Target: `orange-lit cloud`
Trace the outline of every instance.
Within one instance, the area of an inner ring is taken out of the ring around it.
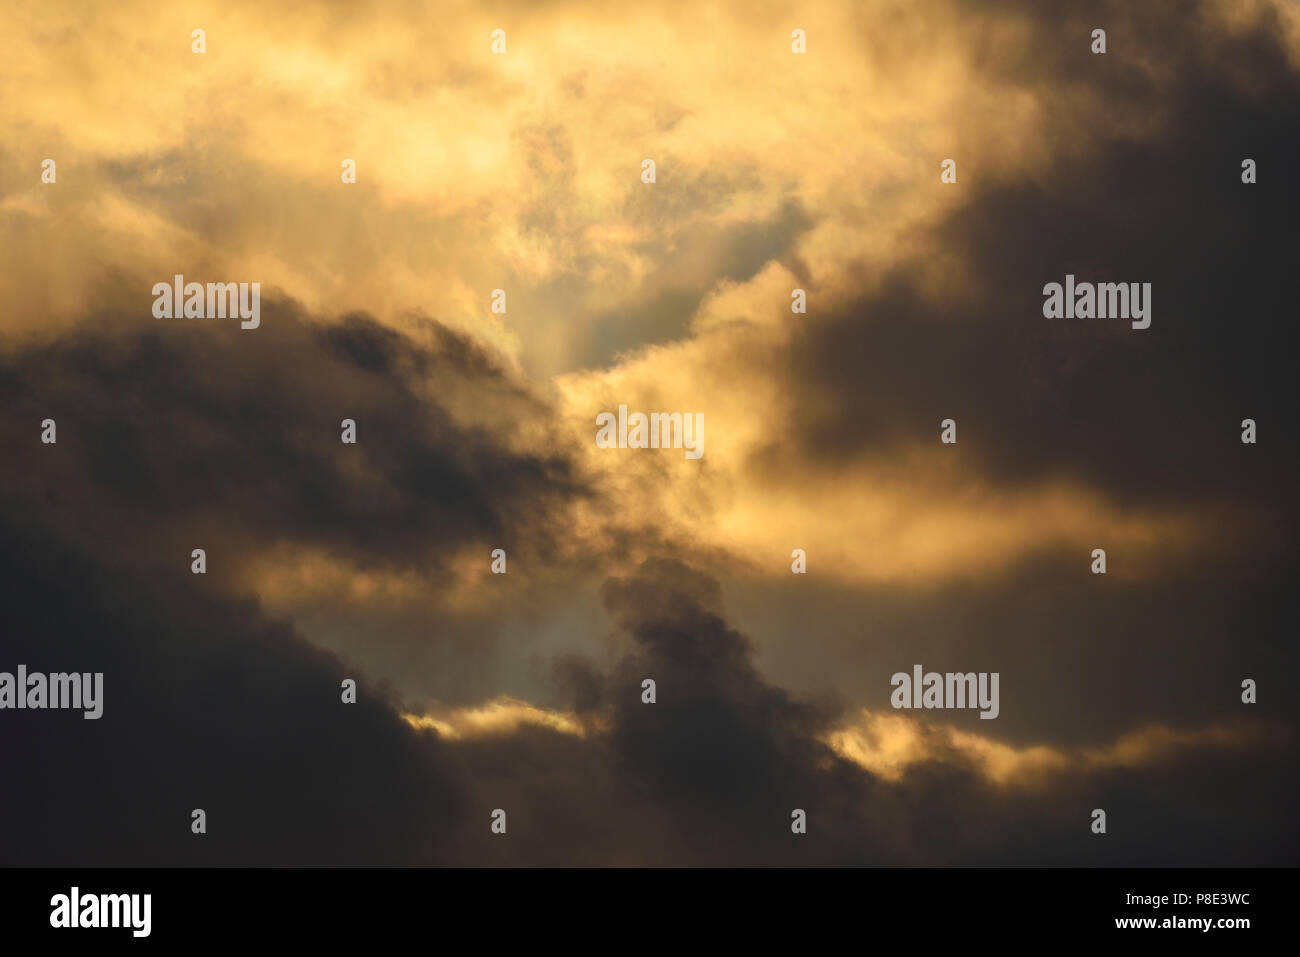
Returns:
[[[1281,748],[1289,738],[1286,730],[1266,721],[1247,721],[1182,730],[1154,723],[1124,734],[1107,746],[1073,749],[1041,745],[1016,747],[986,736],[902,715],[862,710],[858,720],[830,732],[824,740],[839,755],[890,781],[900,781],[911,769],[931,760],[968,766],[994,785],[1006,787],[1035,787],[1065,773],[1088,773],[1119,769],[1135,770],[1187,760],[1199,753]]]
[[[418,715],[406,712],[402,716],[412,727],[434,729],[440,736],[454,740],[509,734],[525,726],[546,728],[561,734],[584,737],[591,731],[591,723],[571,713],[546,710],[509,697],[501,697],[480,706],[450,710],[444,713]]]

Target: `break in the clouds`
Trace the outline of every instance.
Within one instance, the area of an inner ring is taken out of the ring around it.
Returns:
[[[28,863],[1287,863],[1295,860],[1292,671],[1296,440],[1288,364],[1300,97],[1300,19],[1287,3],[876,3],[686,5],[444,6],[386,2],[277,11],[256,3],[9,7],[0,15],[10,87],[0,159],[0,400],[7,660],[46,672],[105,673],[108,709],[95,723],[30,712],[0,729],[4,760],[22,786],[5,790],[4,859]],[[1000,675],[999,717],[890,709],[890,676],[914,666]],[[259,326],[153,315],[153,284],[174,275],[260,283]],[[1044,317],[1043,287],[1064,278],[1151,284],[1152,325]],[[621,407],[702,417],[708,454],[599,447],[595,416]],[[200,806],[221,841],[195,842],[187,815]],[[1086,827],[1097,806],[1112,823],[1103,840]],[[493,808],[507,809],[508,835],[488,831]],[[1241,703],[1244,678],[1260,681],[1258,704]],[[339,700],[347,677],[361,682],[356,706]]]

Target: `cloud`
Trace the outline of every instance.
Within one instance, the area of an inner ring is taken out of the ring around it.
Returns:
[[[515,732],[524,724],[548,728],[560,733],[584,737],[587,732],[583,723],[574,714],[549,711],[508,697],[504,697],[474,708],[457,709],[443,716],[404,714],[403,718],[414,728],[431,728],[442,738],[453,739]]]
[[[323,548],[363,566],[445,571],[446,556],[457,547],[507,539],[526,550],[528,531],[588,491],[563,449],[548,446],[546,408],[475,346],[432,320],[424,321],[420,340],[388,329],[363,315],[344,316],[337,324],[309,320],[290,303],[268,303],[259,330],[251,333],[211,320],[144,323],[114,308],[55,343],[8,353],[0,360],[7,438],[24,456],[11,464],[11,479],[21,487],[57,489],[87,534],[114,535],[129,545],[157,550],[163,542],[188,554],[190,543],[244,550],[285,541]],[[45,416],[59,421],[59,444],[48,448],[24,439]],[[342,419],[356,421],[358,442],[346,446],[340,439]]]
[[[1211,725],[1194,729],[1176,729],[1153,724],[1126,734],[1107,746],[1069,751],[1042,745],[1016,747],[982,735],[936,725],[904,714],[873,713],[864,709],[857,721],[831,731],[825,740],[838,754],[887,780],[900,781],[911,767],[933,760],[963,762],[996,786],[1040,787],[1051,777],[1077,771],[1094,772],[1118,768],[1136,770],[1153,765],[1200,758],[1219,750],[1281,749],[1288,741],[1286,725],[1249,721]]]
[[[514,612],[567,599],[551,588],[593,562],[568,515],[578,503],[599,497],[555,428],[554,414],[540,395],[479,346],[428,318],[405,334],[358,313],[334,319],[306,315],[294,302],[264,300],[261,328],[248,332],[218,320],[140,320],[128,308],[132,295],[148,306],[147,283],[110,290],[112,305],[53,343],[27,342],[0,354],[0,434],[13,452],[0,467],[6,493],[103,553],[147,576],[160,566],[189,569],[193,548],[205,549],[208,586],[234,596],[255,595],[279,613],[309,623],[319,646],[364,656],[411,695],[461,694],[474,701],[505,691],[495,664],[496,611],[506,593]],[[489,575],[492,549],[507,550],[510,575]],[[57,421],[58,444],[40,443],[40,422]],[[342,444],[340,423],[355,420],[357,444]],[[430,633],[447,635],[448,644],[429,642]]]
[[[974,8],[948,1],[642,7],[450,4],[431,20],[398,0],[281,13],[256,3],[182,4],[156,16],[138,4],[0,13],[13,91],[0,163],[0,324],[0,519],[13,652],[32,668],[105,670],[108,716],[100,723],[8,714],[0,754],[23,787],[0,794],[0,812],[31,827],[0,837],[0,857],[20,863],[839,864],[1293,863],[1294,702],[1276,676],[1293,673],[1295,440],[1288,323],[1300,101],[1300,16],[1286,3],[1092,3],[1065,9],[1005,0]],[[886,710],[888,674],[914,664],[1002,672],[1005,704],[997,722],[921,724]],[[1041,287],[1066,275],[1154,284],[1152,328],[1044,320]],[[262,328],[151,318],[148,288],[180,271],[190,279],[262,282]],[[594,447],[594,417],[615,407],[704,413],[704,458]],[[1240,680],[1259,678],[1258,721],[1241,722]],[[217,842],[188,834],[188,809],[206,806]],[[1086,830],[1092,807],[1108,807],[1115,827],[1103,842]],[[490,835],[488,813],[509,810],[509,839]],[[363,680],[359,705],[337,700],[347,676]],[[192,548],[207,549],[208,576],[187,573]],[[1110,33],[1105,57],[1087,51],[1095,24]],[[510,54],[491,55],[490,30],[508,29]],[[809,54],[789,53],[792,27],[808,29]],[[1108,549],[1107,576],[1088,573],[1092,548]],[[939,183],[939,160],[957,159],[958,184]],[[1259,422],[1259,445],[1237,440],[1244,417]],[[58,184],[39,183],[42,158],[58,159]],[[809,834],[790,834],[791,809],[809,812]],[[339,442],[340,419],[357,420],[358,445]],[[945,417],[958,420],[957,446],[937,441]],[[58,420],[58,445],[38,443],[45,417]],[[208,54],[188,50],[194,26],[208,29]],[[790,575],[792,549],[807,550],[808,575]],[[1259,162],[1259,183],[1240,183],[1242,158]],[[509,552],[509,574],[490,573],[495,547]],[[343,158],[357,159],[357,184],[339,182]],[[808,314],[790,312],[792,289],[808,292]],[[506,315],[488,311],[496,288],[509,292]],[[657,160],[658,183],[639,182],[645,157]],[[658,681],[658,703],[640,702],[644,678]]]
[[[439,767],[439,742],[410,732],[377,689],[363,681],[357,705],[341,704],[341,680],[350,673],[339,661],[309,646],[285,624],[266,620],[252,604],[216,597],[181,567],[159,568],[146,580],[19,511],[6,495],[0,520],[4,556],[3,595],[8,612],[6,659],[35,669],[101,671],[104,675],[104,715],[96,722],[83,721],[79,713],[6,711],[0,751],[10,783],[0,800],[5,819],[26,822],[0,836],[0,858],[14,865],[298,864],[387,863],[437,859],[441,839],[428,816],[457,819],[461,790]],[[209,831],[203,837],[190,833],[190,813],[197,807],[206,811]]]
[[[0,796],[5,816],[27,822],[4,835],[3,856],[12,863],[354,863],[457,863],[844,864],[1054,860],[1084,825],[1063,790],[1034,805],[1003,797],[945,754],[924,762],[892,785],[821,742],[840,720],[834,703],[796,698],[762,678],[752,665],[752,643],[721,617],[719,584],[679,563],[658,560],[603,589],[609,615],[632,639],[633,649],[606,673],[581,660],[564,660],[555,676],[564,707],[544,708],[511,701],[459,712],[422,733],[383,689],[363,679],[357,705],[340,703],[340,679],[358,671],[311,648],[288,626],[267,621],[254,606],[214,595],[181,569],[162,570],[146,581],[14,509],[5,500],[3,593],[14,638],[8,653],[34,669],[104,671],[105,714],[98,723],[57,712],[14,712],[0,748],[14,787]],[[1218,860],[1260,859],[1250,833],[1231,824],[1271,815],[1259,793],[1218,786],[1200,790],[1198,807],[1216,809]],[[1116,838],[1110,861],[1164,861],[1170,846]],[[1149,769],[1131,741],[1116,751],[1115,767]],[[788,830],[792,808],[804,808],[813,824],[806,841]],[[510,815],[507,840],[489,834],[489,811],[500,806]],[[208,836],[190,834],[188,814],[196,806],[208,812]],[[652,674],[658,683],[658,703],[642,704],[639,681]],[[1288,823],[1274,820],[1282,853],[1294,843]],[[1038,850],[1017,846],[1025,833],[1050,837]],[[1205,752],[1196,766],[1215,767],[1214,752]]]
[[[635,351],[612,368],[573,373],[558,380],[572,419],[581,424],[612,404],[703,411],[706,424],[705,467],[666,469],[655,459],[588,455],[681,542],[723,550],[761,576],[783,575],[794,546],[819,555],[820,571],[854,584],[984,578],[1053,553],[1086,554],[1103,541],[1127,557],[1115,574],[1155,580],[1192,556],[1230,563],[1245,552],[1266,563],[1284,559],[1291,487],[1300,471],[1288,390],[1285,275],[1298,250],[1288,216],[1294,186],[1284,174],[1248,187],[1239,180],[1243,156],[1281,171],[1299,146],[1300,74],[1270,6],[1237,17],[1200,3],[1168,38],[1167,8],[1099,5],[1093,15],[1110,23],[1111,53],[1089,54],[1084,14],[1048,17],[1014,3],[982,14],[953,11],[974,51],[966,61],[974,88],[1005,85],[1037,104],[1024,115],[1026,155],[1011,165],[995,162],[996,136],[944,148],[964,169],[955,187],[941,185],[934,165],[907,193],[957,197],[949,205],[930,201],[886,259],[828,271],[805,230],[786,256],[742,283],[721,283],[696,312],[687,338]],[[1152,282],[1154,325],[1043,319],[1041,289],[1069,273],[1081,279]],[[1268,424],[1272,440],[1250,447],[1238,440],[1244,417]],[[809,314],[789,314],[790,289],[808,289]],[[939,444],[940,422],[957,421],[957,445]],[[957,138],[986,118],[955,118]],[[1249,76],[1235,67],[1242,61],[1260,64]],[[811,212],[814,234],[826,220]]]

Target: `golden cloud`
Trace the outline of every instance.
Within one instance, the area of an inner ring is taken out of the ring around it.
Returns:
[[[1177,762],[1194,753],[1283,748],[1290,733],[1283,726],[1259,720],[1212,724],[1196,729],[1177,729],[1154,723],[1127,733],[1109,745],[1071,750],[1040,745],[1017,748],[992,738],[905,715],[862,709],[857,720],[827,733],[825,742],[835,753],[886,780],[897,782],[918,765],[933,761],[966,766],[997,787],[1034,788],[1067,773],[1090,773],[1118,769],[1134,770]]]

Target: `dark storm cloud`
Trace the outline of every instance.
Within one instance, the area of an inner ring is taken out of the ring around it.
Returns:
[[[1023,42],[983,58],[984,69],[1033,91],[1043,105],[1042,135],[1061,149],[1048,166],[1017,182],[981,171],[979,153],[959,157],[959,185],[933,187],[966,191],[971,197],[932,230],[935,247],[960,262],[971,281],[951,303],[935,304],[918,270],[904,263],[887,276],[879,292],[820,322],[811,316],[795,339],[789,366],[802,454],[821,461],[864,454],[890,456],[901,442],[937,440],[941,418],[958,420],[960,453],[1001,484],[1068,476],[1080,478],[1127,503],[1145,505],[1232,500],[1275,507],[1288,502],[1298,473],[1292,353],[1294,349],[1292,275],[1300,250],[1294,225],[1299,203],[1291,167],[1300,150],[1300,75],[1288,63],[1271,19],[1240,35],[1216,27],[1198,4],[1097,4],[1094,15],[1033,4],[1003,4],[986,15],[1022,18],[1032,29]],[[1152,282],[1153,325],[1141,331],[1120,320],[1050,320],[1042,316],[1043,284],[1063,281],[1068,272],[1081,281]],[[1087,36],[1093,25],[1108,27],[1109,53],[1091,55]],[[1239,422],[1248,416],[1259,423],[1260,445],[1242,447]],[[1241,160],[1256,159],[1260,173],[1256,186],[1241,183]]]
[[[1204,548],[1168,552],[1155,561],[1159,574],[1126,578],[1128,557],[1112,548],[1110,577],[1089,575],[1086,554],[1042,547],[978,581],[847,587],[828,581],[728,586],[734,608],[762,643],[763,670],[801,692],[835,686],[857,706],[887,707],[890,674],[913,665],[1002,672],[1003,709],[996,723],[958,714],[952,722],[1017,745],[1099,745],[1148,720],[1185,728],[1241,714],[1240,680],[1294,672],[1294,492],[1299,475],[1294,392],[1291,275],[1298,257],[1296,187],[1289,168],[1300,153],[1300,76],[1287,62],[1272,13],[1248,30],[1230,34],[1203,5],[1095,5],[1060,10],[1041,4],[1004,3],[955,12],[975,24],[1006,15],[1033,28],[1023,39],[976,60],[1000,79],[1033,90],[1045,105],[1042,135],[1063,148],[1060,157],[1022,182],[980,172],[980,155],[959,156],[959,186],[945,186],[971,195],[933,228],[935,252],[955,258],[971,281],[949,302],[934,302],[922,263],[902,263],[877,291],[836,314],[799,323],[785,369],[795,420],[751,465],[780,476],[802,459],[813,473],[864,457],[889,466],[904,446],[938,441],[941,418],[957,419],[959,442],[951,451],[965,478],[1000,494],[1063,478],[1098,490],[1122,509],[1187,508],[1207,534]],[[1070,272],[1082,281],[1152,281],[1155,313],[1150,330],[1133,330],[1123,321],[1044,319],[1041,288]],[[1296,707],[1286,690],[1259,711],[1295,727]],[[1100,57],[1088,51],[1091,27],[1107,27],[1110,52]],[[1241,445],[1240,420],[1259,422],[1260,445]],[[1260,183],[1241,183],[1241,159],[1259,163]],[[1220,524],[1221,505],[1258,521]],[[1151,802],[1175,798],[1158,789]]]
[[[508,843],[491,847],[492,862],[704,864],[1153,864],[1169,862],[1284,862],[1295,857],[1296,829],[1270,794],[1295,793],[1296,781],[1283,756],[1201,754],[1188,766],[1156,767],[1089,775],[1071,770],[1041,788],[1022,792],[991,787],[966,768],[958,754],[920,766],[901,782],[888,785],[830,751],[819,739],[843,717],[833,701],[800,699],[768,682],[753,668],[753,645],[722,616],[717,581],[675,561],[650,560],[633,577],[608,581],[603,592],[610,616],[632,638],[633,650],[605,676],[571,658],[556,667],[565,703],[605,719],[606,733],[581,740],[540,731],[452,750],[473,770],[464,777],[486,785],[479,803],[488,804],[490,794],[507,794],[530,824]],[[1099,805],[1123,823],[1103,842],[1088,831],[1091,810]],[[797,837],[790,832],[790,811],[796,807],[809,813],[809,834]],[[641,703],[641,681],[649,676],[657,680],[657,704]],[[1251,775],[1269,780],[1268,787],[1253,786]]]
[[[0,860],[7,864],[49,865],[390,863],[434,859],[448,842],[438,827],[458,813],[458,788],[440,769],[438,741],[414,735],[364,679],[357,705],[342,705],[340,683],[348,673],[338,661],[308,646],[287,625],[267,621],[253,605],[211,595],[182,568],[157,569],[149,580],[117,569],[114,554],[94,554],[23,514],[7,496],[0,510],[4,633],[2,670],[103,671],[105,711],[99,721],[84,721],[79,711],[0,711],[0,755],[7,785],[0,792]],[[208,813],[208,834],[192,835],[189,816],[196,807]]]
[[[402,703],[363,681],[360,704],[341,705],[338,684],[355,666],[310,647],[295,629],[187,574],[189,547],[211,542],[242,560],[280,542],[321,547],[363,565],[443,569],[444,548],[506,534],[544,560],[558,506],[591,493],[564,452],[522,451],[515,423],[546,429],[547,412],[472,343],[431,322],[421,338],[385,329],[362,315],[324,326],[270,302],[256,333],[218,322],[129,320],[113,309],[52,345],[8,349],[0,359],[0,605],[4,610],[2,669],[104,671],[105,718],[93,723],[74,713],[0,711],[0,862],[48,864],[583,863],[618,864],[1295,864],[1297,775],[1289,755],[1196,753],[1187,764],[1065,776],[1033,792],[997,790],[951,754],[889,785],[831,751],[820,738],[851,715],[839,702],[774,685],[755,667],[755,645],[723,612],[718,583],[681,563],[659,560],[604,587],[605,609],[632,650],[609,670],[573,656],[557,662],[553,700],[604,728],[583,739],[542,729],[456,742],[413,731],[397,716]],[[892,452],[901,441],[936,436],[940,417],[959,419],[962,451],[1003,484],[1073,474],[1130,503],[1245,501],[1289,506],[1296,474],[1282,277],[1295,261],[1294,192],[1283,169],[1297,154],[1297,83],[1264,30],[1231,40],[1150,5],[1105,8],[1113,53],[1087,57],[1085,17],[1038,22],[1024,56],[988,60],[988,69],[1046,90],[1082,93],[1055,101],[1044,136],[1088,138],[1090,149],[1023,184],[961,182],[974,196],[937,234],[968,265],[975,284],[956,307],[930,306],[904,266],[876,297],[797,333],[788,369],[801,454],[816,461]],[[1060,585],[1073,566],[1051,564],[984,594],[948,587],[902,599],[866,592],[867,613],[907,631],[932,600],[937,608],[906,657],[845,646],[813,662],[878,683],[913,660],[979,647],[977,667],[1002,671],[1008,740],[1093,740],[1150,717],[1213,718],[1239,708],[1218,682],[1242,674],[1289,675],[1292,569],[1244,559],[1260,580],[1226,598],[1212,576],[1097,594]],[[1082,279],[1154,282],[1154,326],[1043,320],[1040,287],[1072,271]],[[731,238],[725,269],[743,277],[789,242],[742,230]],[[1160,118],[1148,131],[1122,133],[1100,121],[1108,97]],[[1124,27],[1177,78],[1170,84],[1122,61]],[[797,642],[825,613],[795,597],[787,637]],[[1261,446],[1242,448],[1236,425],[1247,414],[1261,421]],[[1087,831],[1091,808],[1107,808],[1111,832],[1100,840]],[[1260,185],[1240,185],[1241,157],[1260,161]],[[43,417],[59,420],[59,445],[38,444]],[[358,420],[359,445],[339,444],[341,418]],[[209,835],[190,834],[189,810],[208,810]],[[509,836],[490,835],[489,813],[508,810]],[[809,835],[789,833],[793,807],[809,812]],[[658,681],[658,704],[640,702],[644,677]],[[1002,6],[1031,20],[1044,8]],[[1286,696],[1281,676],[1261,694]]]
[[[105,715],[92,723],[75,712],[4,711],[0,752],[10,786],[0,790],[0,858],[7,863],[74,864],[844,864],[1065,862],[1144,863],[1279,860],[1294,851],[1294,829],[1270,796],[1295,786],[1285,771],[1260,762],[1232,766],[1233,776],[1211,776],[1212,760],[1199,762],[1195,782],[1145,775],[1031,796],[1001,795],[958,765],[925,765],[900,785],[887,785],[832,753],[816,739],[839,715],[833,703],[800,701],[763,680],[752,665],[750,644],[720,614],[717,583],[677,562],[656,561],[605,588],[607,609],[635,646],[608,675],[574,659],[561,663],[558,686],[565,703],[602,720],[607,730],[582,739],[535,728],[500,737],[447,742],[405,726],[381,691],[362,681],[359,704],[343,705],[338,696],[349,666],[306,645],[289,626],[267,621],[254,605],[212,595],[181,569],[166,569],[145,580],[21,513],[7,497],[0,512],[7,662],[44,670],[103,671]],[[1102,801],[1121,826],[1106,845],[1085,842],[1087,812]],[[798,806],[810,815],[808,836],[790,833],[790,811]],[[488,829],[493,808],[507,810],[509,834],[496,838]],[[658,703],[641,704],[640,681],[652,675],[658,683]],[[207,811],[208,835],[190,833],[191,809]],[[1274,776],[1265,790],[1242,780],[1260,772]],[[1169,787],[1196,783],[1194,802]]]
[[[1296,564],[1277,567],[1241,560],[1243,567],[1224,568],[1214,561],[1157,581],[1092,575],[1077,555],[1053,553],[981,583],[939,582],[905,589],[875,585],[847,588],[823,581],[727,585],[732,615],[760,644],[759,664],[765,674],[780,675],[784,687],[801,694],[833,686],[854,706],[880,711],[890,709],[891,676],[920,662],[928,671],[997,672],[1001,675],[1001,711],[996,721],[981,720],[974,712],[949,712],[943,720],[967,732],[991,735],[1012,746],[1102,747],[1149,721],[1183,729],[1230,721],[1242,715],[1241,680],[1250,677],[1270,691],[1250,713],[1296,725],[1300,708],[1277,676],[1294,673],[1300,660],[1292,635],[1299,606],[1295,592]]]
[[[413,702],[474,703],[504,691],[529,694],[523,678],[503,675],[499,655],[525,660],[536,652],[502,636],[502,601],[515,614],[548,599],[542,578],[575,574],[582,561],[560,562],[555,552],[572,547],[562,516],[569,503],[594,495],[555,430],[551,410],[475,343],[429,319],[401,333],[360,314],[325,323],[305,316],[293,304],[265,301],[260,329],[244,331],[234,321],[129,319],[127,309],[106,310],[52,343],[11,347],[0,356],[0,438],[6,451],[0,481],[15,508],[34,512],[118,564],[152,577],[158,567],[189,569],[192,549],[205,549],[208,585],[236,595],[250,589],[276,603],[318,647],[359,658]],[[497,583],[492,609],[451,607],[458,582],[487,567],[491,548],[507,548],[513,574]],[[342,445],[339,423],[346,417],[357,421],[357,445]],[[40,422],[56,419],[58,444],[40,443]],[[465,548],[479,549],[482,563],[467,569],[461,560]],[[320,571],[322,559],[339,563],[339,571]],[[366,574],[359,593],[349,585]]]
[[[111,309],[51,344],[9,350],[0,359],[0,398],[4,403],[5,484],[42,500],[85,534],[105,537],[118,554],[175,549],[187,557],[191,547],[246,549],[282,542],[323,547],[363,565],[442,567],[454,546],[491,539],[546,553],[555,509],[590,492],[558,444],[528,451],[517,441],[525,428],[549,429],[548,411],[477,347],[430,319],[415,339],[358,314],[328,325],[309,321],[290,304],[266,302],[260,329],[245,331],[223,320],[133,320]],[[41,445],[38,430],[44,417],[57,420],[58,445]],[[355,419],[358,442],[342,444],[340,422]],[[233,563],[216,559],[214,574]]]
[[[288,626],[267,621],[252,604],[212,596],[179,568],[143,581],[43,527],[5,501],[0,517],[7,658],[35,669],[103,671],[104,716],[93,723],[69,712],[5,711],[0,752],[11,786],[0,791],[0,858],[7,863],[73,864],[568,863],[797,862],[806,858],[864,862],[901,854],[898,837],[862,812],[888,799],[863,772],[839,761],[811,738],[831,714],[763,683],[749,663],[748,642],[717,615],[715,582],[675,563],[655,562],[634,579],[609,584],[608,607],[639,647],[611,677],[572,661],[563,685],[578,705],[597,706],[612,724],[610,735],[584,740],[532,729],[504,738],[445,743],[407,727],[377,690],[363,684],[358,705],[338,700],[346,665],[307,646]],[[789,810],[812,803],[821,828],[837,827],[837,839],[814,839],[811,855],[788,833]],[[640,704],[640,676],[656,674],[662,689],[658,706]],[[493,839],[487,825],[496,806],[509,814],[509,838]],[[191,835],[188,816],[194,807],[208,812],[209,834]]]

